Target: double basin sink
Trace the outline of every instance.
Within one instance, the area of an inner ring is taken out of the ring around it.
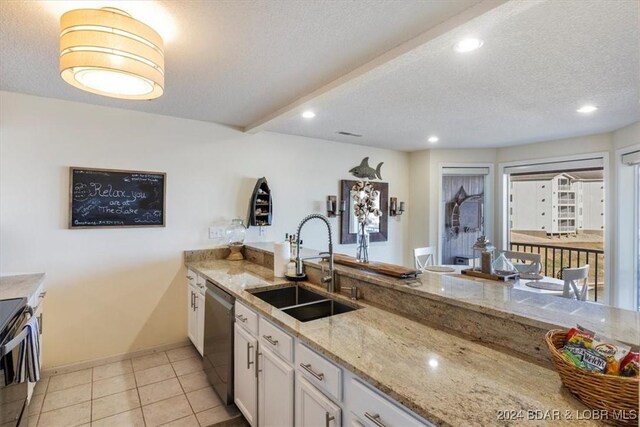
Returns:
[[[310,321],[352,311],[357,309],[357,307],[353,307],[297,285],[268,290],[251,292],[254,296],[281,310],[287,314],[302,322]]]

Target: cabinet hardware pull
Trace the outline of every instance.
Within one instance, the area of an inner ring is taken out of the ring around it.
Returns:
[[[46,296],[47,292],[48,291],[44,291],[39,294],[39,298],[44,298]]]
[[[197,296],[194,292],[194,311],[197,311],[198,310],[197,301]]]
[[[380,416],[379,414],[375,414],[373,415],[367,412],[364,413],[365,417],[374,423],[376,426],[381,427],[386,427],[386,425],[380,421]]]
[[[329,411],[328,413],[327,411],[325,414],[325,423],[326,427],[330,427],[330,422],[335,420],[335,417],[330,415]]]
[[[317,373],[311,368],[311,364],[305,364],[301,363],[300,365],[305,371],[309,372],[312,376],[321,381],[325,380],[324,379],[324,374],[322,373]]]
[[[194,303],[194,293],[193,291],[189,291],[191,292],[191,308],[193,311]]]
[[[43,313],[40,313],[38,317],[37,318],[39,329],[40,334],[42,334],[43,328]]]
[[[188,275],[186,276],[189,280],[193,280],[195,278],[192,276]]]
[[[245,323],[247,322],[247,318],[244,316],[240,314],[239,314],[235,316],[237,317],[236,318],[242,322]]]
[[[247,369],[250,369],[252,364],[255,362],[250,361],[251,355],[251,350],[253,347],[253,345],[249,343],[247,343]]]
[[[271,335],[267,336],[268,335],[263,335],[263,338],[267,341],[272,345],[276,346],[278,344],[278,340],[273,340]]]

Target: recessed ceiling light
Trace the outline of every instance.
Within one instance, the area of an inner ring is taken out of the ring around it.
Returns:
[[[313,111],[307,110],[302,113],[302,117],[308,119],[314,118],[316,115]]]
[[[592,105],[585,105],[576,110],[576,111],[580,113],[586,114],[594,112],[599,109],[597,108],[599,107]]]
[[[428,138],[428,142],[433,143],[435,143],[439,141],[439,138],[436,136],[431,136]]]
[[[462,40],[461,40],[455,44],[454,48],[457,52],[464,53],[469,52],[475,50],[479,48],[483,45],[483,41],[479,39],[475,38],[467,38]]]

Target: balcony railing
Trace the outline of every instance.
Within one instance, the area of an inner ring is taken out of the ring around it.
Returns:
[[[561,212],[558,214],[558,218],[563,219],[575,219],[575,212]]]
[[[558,190],[561,191],[573,191],[571,185],[558,185]]]
[[[567,225],[563,226],[558,226],[558,230],[561,232],[574,232],[576,229],[576,227],[572,225],[567,226]]]
[[[562,268],[576,268],[588,264],[590,265],[589,274],[589,284],[593,286],[593,293],[589,292],[589,299],[597,302],[599,298],[599,292],[602,299],[605,285],[604,280],[604,251],[599,249],[593,249],[566,247],[542,244],[538,244],[511,242],[509,247],[512,251],[536,253],[541,255],[542,270],[545,276],[560,277]]]
[[[574,198],[558,198],[558,204],[561,205],[575,205],[576,201],[576,199]]]

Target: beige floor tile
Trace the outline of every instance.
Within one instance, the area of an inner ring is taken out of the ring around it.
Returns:
[[[221,405],[213,408],[196,414],[198,420],[201,426],[208,426],[231,419],[232,418],[239,416],[239,412],[235,405],[228,406]]]
[[[92,401],[92,421],[107,417],[139,407],[140,403],[137,390],[133,389],[97,399]]]
[[[124,375],[133,372],[132,364],[131,360],[125,360],[98,366],[93,368],[93,382],[112,377]]]
[[[39,394],[41,395],[36,395],[32,396],[28,409],[28,415],[36,415],[40,413],[41,412],[43,403],[45,396],[44,394]]]
[[[187,393],[204,388],[210,386],[210,384],[205,372],[203,371],[197,371],[192,373],[178,377],[179,380],[186,394]]]
[[[189,345],[187,346],[178,348],[166,351],[167,356],[170,361],[173,362],[189,358],[196,357],[200,356],[198,352],[194,346]]]
[[[184,395],[180,395],[142,407],[146,424],[147,427],[155,427],[187,416],[193,414],[189,403]]]
[[[186,395],[195,413],[201,412],[223,404],[212,387],[208,387],[203,389],[191,392]]]
[[[85,424],[90,421],[91,415],[91,402],[90,401],[48,412],[41,413],[38,423],[38,427],[73,427]]]
[[[50,377],[46,377],[42,378],[36,383],[33,394],[35,396],[44,394],[47,390],[47,388],[49,383]]]
[[[92,422],[91,427],[144,427],[145,425],[141,408],[137,408],[132,410],[124,412]]]
[[[175,371],[178,376],[184,375],[202,370],[203,369],[202,362],[202,358],[198,356],[199,357],[194,357],[174,362],[172,364]]]
[[[185,394],[184,393],[177,378],[173,378],[148,385],[138,388],[141,403],[143,406],[149,404],[172,397]]]
[[[46,393],[42,407],[42,412],[46,412],[65,407],[70,406],[91,400],[91,383],[83,384],[58,391]]]
[[[27,427],[37,427],[38,419],[39,419],[39,415],[34,415],[36,416],[29,416],[27,420],[28,422]]]
[[[170,364],[169,364],[159,366],[140,371],[135,372],[135,376],[138,387],[165,380],[176,376],[174,370]]]
[[[73,387],[82,384],[90,383],[92,380],[92,369],[90,368],[74,372],[52,376],[49,381],[47,392],[51,392],[58,391],[63,389]]]
[[[134,371],[139,371],[162,365],[169,363],[169,360],[164,352],[160,352],[158,353],[154,353],[149,355],[136,358],[132,359],[132,365]]]
[[[93,382],[92,398],[95,399],[128,390],[136,388],[136,381],[133,373],[128,373],[130,374],[116,376]]]
[[[163,424],[162,427],[200,427],[200,425],[195,415],[190,415],[190,416],[179,419],[166,424]]]

